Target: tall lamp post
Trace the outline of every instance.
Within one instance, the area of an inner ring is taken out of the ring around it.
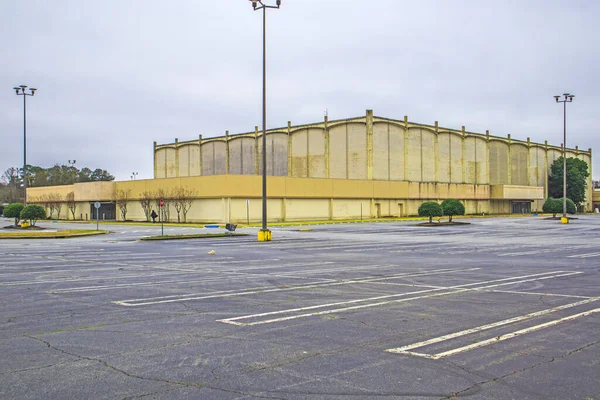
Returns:
[[[76,160],[68,160],[68,163],[72,173],[72,175],[73,185],[75,182],[75,170],[74,166],[76,162]]]
[[[26,100],[27,96],[34,96],[36,88],[29,88],[29,94],[26,90],[28,87],[25,85],[21,85],[13,88],[18,96],[23,96],[23,159],[23,181],[24,193],[23,202],[25,207],[27,204],[27,189],[26,152]]]
[[[275,6],[264,4],[262,0],[251,0],[254,11],[263,9],[263,79],[262,102],[262,228],[258,234],[258,241],[271,241],[272,237],[271,231],[267,229],[267,174],[266,151],[266,11],[268,8],[279,9],[281,5],[281,0],[276,0],[276,4]]]
[[[132,180],[136,180],[137,175],[140,173],[136,172],[132,172]]]
[[[564,122],[563,155],[563,215],[561,221],[563,224],[568,223],[568,219],[566,215],[567,209],[566,203],[567,193],[567,170],[566,163],[567,165],[566,150],[566,104],[573,101],[573,99],[575,96],[568,93],[563,93],[563,98],[561,101],[561,96],[554,96],[557,103],[563,103],[564,107]]]

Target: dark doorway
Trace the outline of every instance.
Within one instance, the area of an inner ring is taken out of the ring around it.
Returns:
[[[116,206],[114,202],[99,202],[102,204],[98,210],[98,220],[116,220]],[[96,220],[97,216],[96,213],[95,202],[90,202],[90,220]]]
[[[512,213],[519,214],[526,214],[531,213],[531,202],[529,201],[514,201],[512,204]]]

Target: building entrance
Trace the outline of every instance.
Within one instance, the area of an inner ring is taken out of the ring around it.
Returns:
[[[526,214],[531,213],[531,202],[529,201],[514,201],[512,204],[512,213],[519,214]]]

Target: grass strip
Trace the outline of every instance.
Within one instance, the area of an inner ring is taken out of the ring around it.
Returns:
[[[39,231],[25,232],[14,232],[0,233],[0,239],[46,239],[67,238],[76,237],[91,236],[105,234],[110,232],[103,230],[62,230],[64,231],[48,232]]]

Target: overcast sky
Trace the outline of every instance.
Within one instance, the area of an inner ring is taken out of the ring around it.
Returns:
[[[600,151],[600,87],[598,69],[600,62],[600,2],[593,0],[493,1],[311,0],[282,0],[281,10],[267,10],[268,128],[321,121],[327,108],[330,119],[357,117],[370,108],[378,116],[431,124],[437,119],[441,126],[483,133],[489,128],[491,134],[560,145],[563,140],[563,109],[552,97],[569,91],[577,96],[567,107],[567,145]],[[76,159],[77,167],[104,168],[121,180],[129,180],[133,171],[139,172],[138,179],[153,177],[153,141],[160,143],[223,135],[227,129],[234,133],[252,131],[261,121],[262,18],[248,0],[2,0],[0,4],[0,171],[23,164],[23,102],[11,88],[22,83],[39,89],[34,98],[28,97],[27,163],[46,167]],[[600,178],[600,156],[594,156],[593,177]]]

